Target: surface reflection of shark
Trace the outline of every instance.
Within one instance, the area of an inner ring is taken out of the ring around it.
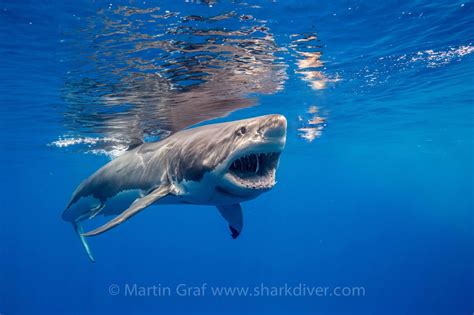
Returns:
[[[276,184],[275,177],[280,155],[286,143],[286,118],[280,115],[268,115],[243,120],[203,126],[181,131],[159,142],[147,143],[129,151],[107,164],[81,183],[74,193],[69,204],[63,214],[63,219],[73,224],[90,259],[94,261],[85,237],[100,234],[120,224],[152,204],[195,204],[216,206],[223,217],[228,221],[231,234],[234,239],[241,233],[243,226],[243,216],[240,203],[252,199],[269,190]],[[86,233],[82,231],[81,222],[93,218],[98,214],[106,216],[116,215],[113,219],[95,230]]]
[[[161,139],[173,133],[201,122],[225,116],[235,110],[255,105],[257,101],[249,95],[276,93],[286,81],[286,64],[276,55],[280,50],[265,22],[251,16],[230,12],[208,17],[169,11],[158,8],[139,9],[130,7],[120,7],[114,10],[99,10],[80,32],[71,32],[69,46],[71,59],[81,55],[82,61],[72,63],[63,92],[63,97],[68,105],[64,110],[64,125],[70,131],[65,137],[100,137],[107,140],[97,142],[90,147],[109,153],[118,147],[132,147],[145,139]]]

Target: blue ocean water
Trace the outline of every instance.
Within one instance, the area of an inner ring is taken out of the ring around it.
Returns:
[[[0,127],[1,133],[0,314],[182,314],[469,314],[474,312],[473,152],[474,40],[474,3],[470,1],[336,1],[332,2],[300,1],[65,1],[1,1],[0,6]],[[70,224],[61,220],[61,214],[78,183],[138,140],[156,141],[175,131],[195,125],[251,117],[271,113],[284,114],[288,121],[287,146],[281,158],[275,189],[243,205],[245,228],[238,240],[231,240],[226,224],[212,206],[153,206],[114,230],[89,240],[97,261],[90,264]],[[269,289],[265,294],[218,296],[215,288]],[[285,291],[287,287],[327,288],[327,294],[304,296]],[[135,287],[151,288],[144,295],[130,289]],[[270,289],[284,287],[282,292],[271,294]]]

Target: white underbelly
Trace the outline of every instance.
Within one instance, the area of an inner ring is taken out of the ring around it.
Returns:
[[[253,198],[254,197],[241,197],[230,193],[221,188],[219,190],[219,184],[216,178],[216,176],[211,173],[206,173],[202,179],[198,182],[192,181],[184,181],[179,184],[180,190],[180,196],[176,198],[171,198],[166,203],[181,203],[201,205],[225,205],[239,203]]]

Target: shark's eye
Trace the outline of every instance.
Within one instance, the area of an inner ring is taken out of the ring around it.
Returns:
[[[243,126],[239,128],[236,132],[237,135],[241,135],[245,134],[247,130],[245,126]]]

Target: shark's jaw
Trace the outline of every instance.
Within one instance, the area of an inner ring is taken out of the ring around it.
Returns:
[[[271,152],[256,152],[247,153],[233,160],[228,169],[227,177],[237,185],[250,189],[257,190],[262,190],[271,189],[276,183],[275,179],[276,169],[277,168],[281,151]]]
[[[251,137],[242,147],[226,160],[224,171],[224,178],[227,183],[226,186],[236,193],[242,195],[250,195],[259,194],[272,188],[276,183],[276,171],[278,166],[281,153],[284,148],[286,140],[286,119],[280,115],[272,115],[259,118],[257,131],[255,136]]]

